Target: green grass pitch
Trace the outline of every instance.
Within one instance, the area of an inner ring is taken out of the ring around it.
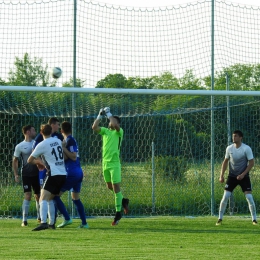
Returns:
[[[246,259],[260,259],[259,251],[260,247],[260,226],[253,226],[250,217],[239,217],[229,216],[225,217],[221,226],[214,226],[218,217],[159,217],[135,218],[122,218],[118,226],[110,226],[112,218],[91,218],[87,220],[91,228],[84,230],[75,228],[80,224],[80,220],[74,219],[72,224],[62,229],[51,230],[47,230],[36,232],[31,231],[37,224],[35,219],[28,219],[29,227],[21,227],[21,220],[15,219],[4,219],[0,220],[0,259],[19,259],[23,260],[28,259],[32,260],[37,259],[60,260],[83,259],[94,260],[112,259],[110,260],[125,259],[172,259]],[[60,217],[56,223],[63,221]]]

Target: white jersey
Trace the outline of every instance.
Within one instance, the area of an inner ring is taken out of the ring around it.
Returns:
[[[32,153],[31,155],[36,158],[37,158],[42,155],[44,156],[44,161],[48,170],[50,175],[52,176],[59,175],[67,175],[65,167],[64,156],[63,154],[62,143],[58,138],[50,137],[49,137],[38,144],[35,149]]]
[[[228,146],[226,150],[226,153],[225,158],[229,159],[229,175],[235,177],[239,175],[247,168],[248,162],[248,161],[253,159],[254,158],[253,156],[252,149],[247,145],[243,143],[242,143],[240,147],[238,148],[236,148],[234,144]]]
[[[32,152],[32,147],[34,140],[33,140],[30,142],[23,140],[25,141],[23,141],[16,145],[14,153],[14,157],[19,158],[21,158],[22,162],[21,173],[23,176],[37,176],[38,174],[38,169],[36,165],[34,165],[27,163],[27,161]]]

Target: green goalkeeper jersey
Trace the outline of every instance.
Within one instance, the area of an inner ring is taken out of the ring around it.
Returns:
[[[102,135],[103,139],[103,147],[102,152],[103,162],[111,162],[115,163],[116,162],[120,163],[120,149],[123,138],[123,133],[124,133],[122,128],[120,128],[120,131],[113,130],[103,127],[101,127],[99,134]]]

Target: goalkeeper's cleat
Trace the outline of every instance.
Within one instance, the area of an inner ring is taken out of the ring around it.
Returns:
[[[124,209],[124,214],[128,214],[129,210],[128,206],[129,204],[129,199],[125,198],[123,198],[122,201],[122,205]]]
[[[78,229],[88,229],[89,227],[88,223],[84,224],[86,225],[80,224],[82,225],[78,226]]]
[[[56,229],[55,224],[50,225],[49,223],[48,228],[51,229]]]
[[[216,226],[222,225],[222,219],[218,219],[217,223],[216,221]]]
[[[24,227],[28,226],[28,222],[27,221],[23,221],[21,225],[23,227]]]
[[[49,225],[46,223],[41,223],[41,224],[32,230],[33,231],[39,231],[44,230],[49,228]]]
[[[72,224],[73,220],[72,222],[72,219],[68,219],[70,220],[65,220],[60,224],[56,227],[61,228],[62,228],[68,225]]]
[[[116,214],[114,220],[111,224],[113,226],[118,225],[119,221],[121,218],[122,217],[120,212],[116,212]]]
[[[256,220],[253,220],[252,223],[254,225],[258,225],[258,224]]]

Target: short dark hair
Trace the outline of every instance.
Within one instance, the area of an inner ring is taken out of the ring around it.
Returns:
[[[72,126],[70,122],[66,121],[64,121],[63,123],[62,121],[61,127],[62,131],[66,134],[70,134],[72,131]]]
[[[238,136],[243,138],[243,135],[242,131],[238,130],[236,130],[232,133],[234,134],[237,134]]]
[[[25,134],[26,134],[27,131],[30,131],[33,126],[31,125],[25,125],[27,126],[23,126],[22,129],[22,133]]]
[[[54,117],[52,117],[48,120],[48,124],[51,125],[57,123],[55,122],[59,122],[58,118]]]
[[[52,131],[52,129],[51,125],[47,124],[43,124],[43,126],[42,124],[40,130],[42,134],[42,135],[47,136],[51,135]]]
[[[116,118],[119,124],[121,123],[121,121],[120,117],[116,116],[114,116],[112,117]]]

